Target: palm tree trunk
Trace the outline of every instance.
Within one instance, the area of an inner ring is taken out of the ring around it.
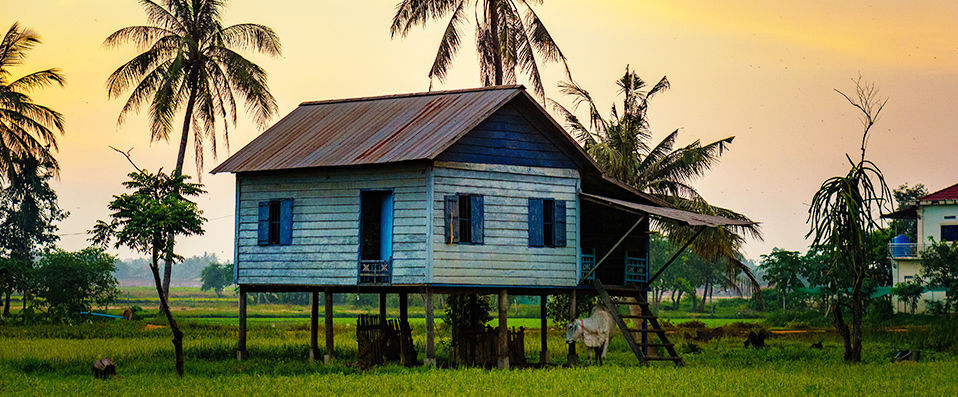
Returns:
[[[191,74],[189,85],[189,89],[190,91],[184,118],[177,158],[175,172],[179,174],[182,170],[185,158],[185,152],[189,135],[190,124],[192,113],[194,109],[196,98],[196,78]]]
[[[488,19],[491,32],[491,35],[493,50],[495,85],[503,85],[503,70],[498,22],[498,4],[500,0],[487,0],[486,2]]]

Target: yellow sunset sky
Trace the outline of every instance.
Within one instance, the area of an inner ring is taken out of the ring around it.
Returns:
[[[650,115],[656,140],[675,129],[681,129],[680,143],[737,136],[732,148],[706,177],[696,182],[701,193],[713,203],[743,212],[763,224],[765,241],[749,241],[744,252],[754,259],[775,247],[804,250],[808,202],[822,180],[848,170],[844,154],[856,152],[861,133],[856,113],[833,89],[852,90],[855,76],[877,83],[889,101],[871,139],[870,156],[884,171],[889,185],[924,183],[931,191],[958,183],[956,152],[958,148],[958,2],[950,1],[664,1],[593,1],[545,0],[537,11],[568,58],[575,79],[607,110],[616,94],[614,82],[629,64],[647,81],[667,75],[673,89],[653,99]],[[107,145],[132,149],[139,166],[173,168],[177,142],[150,142],[145,117],[131,117],[120,127],[116,121],[123,100],[108,100],[104,81],[117,66],[137,54],[131,46],[115,49],[103,48],[103,39],[118,28],[147,22],[137,0],[0,0],[0,25],[4,30],[16,21],[38,32],[44,41],[14,76],[49,67],[61,67],[69,82],[65,88],[50,88],[34,93],[34,99],[65,114],[68,133],[60,139],[61,179],[55,183],[62,207],[72,214],[61,225],[61,247],[75,250],[87,245],[85,231],[106,215],[106,205],[132,167]],[[270,73],[270,87],[278,102],[281,117],[303,101],[421,91],[428,89],[427,71],[432,61],[444,22],[413,31],[406,39],[390,39],[388,28],[398,0],[341,1],[232,0],[224,15],[226,24],[256,22],[276,29],[285,48],[281,57],[250,56]],[[209,220],[206,236],[184,240],[179,251],[186,256],[208,252],[232,261],[234,188],[233,175],[206,175],[202,176],[209,192],[199,202]],[[470,27],[447,82],[435,89],[468,88],[479,84],[473,32]],[[243,117],[229,141],[234,152],[263,131]],[[548,96],[569,105],[555,88],[562,71],[557,65],[546,65],[544,77]],[[221,146],[218,160],[206,158],[207,171],[227,157]],[[133,257],[131,252],[117,251],[121,257]]]

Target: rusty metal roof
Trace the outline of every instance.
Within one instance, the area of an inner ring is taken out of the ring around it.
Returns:
[[[509,85],[450,91],[442,91],[325,101],[305,102],[213,170],[211,173],[259,171],[316,167],[374,164],[432,159],[509,101],[519,95],[529,96],[521,85]]]
[[[579,193],[584,199],[617,208],[642,212],[655,216],[681,222],[691,226],[702,226],[713,227],[730,225],[735,226],[743,226],[755,224],[753,222],[736,220],[718,216],[701,214],[682,210],[665,206],[659,206],[647,205],[590,194],[586,193]]]

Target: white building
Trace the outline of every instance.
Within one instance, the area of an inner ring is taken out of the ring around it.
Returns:
[[[958,241],[958,184],[956,184],[925,196],[919,199],[912,205],[883,217],[894,219],[916,219],[918,241],[912,242],[907,236],[901,235],[895,238],[889,245],[889,255],[892,260],[892,271],[893,285],[902,282],[912,282],[922,271],[921,254],[932,242],[953,241]],[[918,305],[918,311],[923,311],[926,305],[925,300],[943,300],[946,292],[933,288],[924,293]],[[893,301],[896,311],[910,311],[910,307],[904,302],[899,302],[897,298],[893,296]]]

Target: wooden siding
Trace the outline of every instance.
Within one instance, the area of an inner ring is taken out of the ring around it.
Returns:
[[[515,101],[501,108],[437,157],[438,161],[446,161],[559,168],[576,169],[575,163],[568,157],[516,108]]]
[[[452,163],[437,163],[433,171],[433,189],[431,273],[430,282],[440,284],[549,286],[575,286],[577,270],[577,194],[578,175],[576,170]],[[446,244],[444,236],[443,196],[459,193],[484,195],[484,245]],[[566,201],[567,247],[528,247],[528,201],[529,197],[552,198]]]
[[[424,283],[426,278],[427,180],[425,166],[392,166],[385,169],[342,169],[326,171],[306,170],[254,175],[238,174],[237,274],[239,283],[246,284],[355,285],[357,281],[360,191],[368,189],[393,189],[394,195],[393,258],[393,284]],[[257,246],[257,206],[260,201],[293,197],[293,217],[292,244],[284,246]]]

